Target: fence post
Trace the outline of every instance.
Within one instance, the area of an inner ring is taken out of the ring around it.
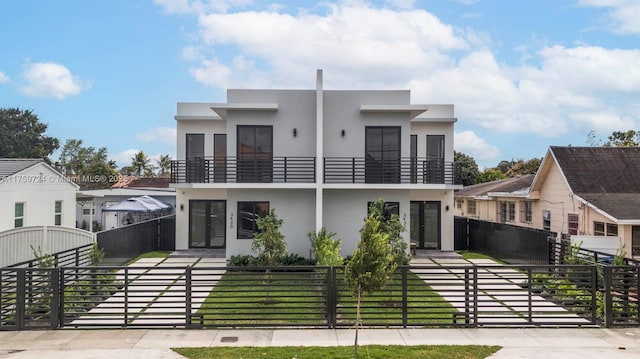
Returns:
[[[26,283],[25,277],[26,269],[22,268],[18,268],[16,271],[16,290],[15,313],[15,321],[17,330],[23,330],[25,325],[25,309]]]
[[[473,271],[473,327],[478,327],[478,310],[479,312],[478,303],[478,273],[477,268],[475,265],[472,267]]]
[[[49,285],[51,289],[50,314],[50,329],[57,329],[59,326],[60,304],[60,278],[60,267],[50,269],[49,281]]]
[[[591,313],[592,320],[592,324],[597,324],[597,312],[598,310],[597,303],[598,283],[597,285],[598,270],[597,265],[591,266],[591,305],[592,315]],[[606,271],[606,266],[605,269]]]
[[[533,313],[532,306],[533,306],[532,299],[532,289],[533,291],[532,284],[533,286],[532,279],[532,268],[528,266],[527,271],[527,278],[528,298],[528,322],[532,324],[532,311]]]
[[[470,311],[470,293],[469,295],[470,287],[470,280],[469,269],[471,268],[465,268],[465,276],[464,280],[465,290],[465,314],[464,316],[465,320],[465,324],[468,326],[470,323],[470,319],[469,315]]]
[[[192,328],[192,319],[191,315],[192,305],[192,267],[186,267],[185,278],[185,328],[188,329]]]
[[[58,327],[62,328],[64,326],[65,312],[65,302],[64,298],[65,290],[65,273],[66,271],[64,267],[60,267],[60,274],[58,286],[59,286],[59,308],[58,323]],[[77,272],[77,268],[75,271]]]
[[[327,276],[326,280],[327,284],[327,306],[328,328],[335,328],[336,324],[337,311],[336,294],[336,267],[327,267]]]
[[[403,328],[406,328],[408,324],[408,291],[407,274],[408,266],[401,266],[401,274],[402,296],[402,320]]]
[[[604,268],[604,318],[604,323],[607,328],[612,326],[613,322],[613,306],[612,304],[613,300],[612,291],[613,287],[612,278],[612,268],[608,266]]]
[[[129,297],[129,278],[128,280],[129,272],[129,267],[125,267],[124,270],[124,321],[123,325],[126,329],[128,323]]]

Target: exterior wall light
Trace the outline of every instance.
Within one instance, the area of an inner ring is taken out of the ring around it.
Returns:
[[[184,204],[180,204],[180,211],[183,211],[184,209]]]
[[[297,128],[293,128],[293,137],[297,137]]]
[[[343,128],[341,131],[341,137],[345,137],[346,132],[345,131]]]

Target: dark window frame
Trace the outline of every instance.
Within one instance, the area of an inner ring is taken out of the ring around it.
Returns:
[[[547,210],[543,210],[542,212],[543,228],[544,230],[549,231],[551,230],[551,211]]]
[[[24,212],[25,206],[25,202],[16,202],[14,205],[14,228],[19,228],[24,227],[24,219],[25,217]],[[20,208],[20,214],[18,214],[18,208]]]
[[[477,209],[477,203],[476,201],[472,199],[468,199],[467,202],[467,214],[474,214],[475,216]]]
[[[261,217],[269,213],[270,209],[270,201],[237,201],[237,239],[253,239],[253,234],[257,233],[258,231],[257,223],[255,221],[256,217]],[[245,222],[243,219],[243,213],[247,213],[252,216],[252,228],[247,228],[244,226]],[[258,205],[262,205],[266,204],[266,213],[261,214],[257,212]],[[246,211],[242,206],[247,206],[245,205],[250,205],[251,207],[250,211]],[[247,233],[251,233],[250,235]]]
[[[593,224],[593,232],[594,236],[605,236],[606,233],[605,224],[604,222],[596,221],[594,221]]]
[[[567,216],[568,230],[568,234],[571,235],[577,235],[579,230],[579,214],[569,213]]]
[[[63,201],[61,200],[56,200],[54,204],[54,225],[59,226],[63,225],[62,224],[63,208]]]

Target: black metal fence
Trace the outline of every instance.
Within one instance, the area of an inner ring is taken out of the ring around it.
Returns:
[[[175,250],[175,215],[170,215],[110,230],[98,232],[96,236],[99,248],[104,249],[105,259],[132,259],[143,253],[152,251],[161,250],[170,251]]]
[[[466,249],[486,254],[492,257],[511,264],[551,264],[549,237],[555,237],[554,232],[527,228],[505,224],[482,221],[460,217],[456,217],[454,230],[455,244],[456,249]]]
[[[442,159],[414,158],[409,157],[391,160],[378,160],[362,157],[324,157],[324,183],[399,183],[408,184],[412,183],[429,184],[460,184],[460,164],[455,162],[446,162]]]
[[[285,327],[351,327],[355,323],[356,301],[343,279],[344,271],[342,267],[222,267],[201,267],[197,265],[186,267],[77,267],[44,269],[32,268],[0,268],[0,329],[9,330],[101,327],[106,328],[159,328]],[[640,313],[638,309],[638,266],[605,267],[603,288],[597,286],[598,268],[593,265],[527,266],[406,266],[399,269],[390,285],[384,289],[364,297],[361,306],[364,327],[422,327],[539,326],[635,326],[640,325]]]

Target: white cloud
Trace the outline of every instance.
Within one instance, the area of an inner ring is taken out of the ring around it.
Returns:
[[[39,97],[63,99],[68,96],[79,94],[82,91],[91,87],[90,84],[71,74],[68,68],[60,64],[47,62],[48,63],[38,63],[28,64],[23,76],[26,84],[20,89],[23,94],[33,97]]]
[[[500,155],[500,151],[496,146],[491,145],[471,131],[465,131],[461,132],[456,132],[454,137],[455,139],[455,151],[461,152],[470,156],[477,160],[481,160],[483,161],[497,159]]]
[[[137,149],[129,149],[118,153],[112,154],[109,155],[109,160],[113,160],[117,163],[118,167],[129,166],[132,162],[132,158],[141,150]]]
[[[640,125],[640,105],[636,99],[640,89],[640,50],[611,49],[595,46],[550,46],[538,49],[523,49],[522,62],[514,66],[497,61],[493,48],[499,47],[487,34],[470,29],[461,30],[442,22],[429,12],[419,9],[399,9],[397,4],[412,4],[396,0],[394,8],[379,8],[362,1],[355,0],[322,5],[322,11],[301,10],[296,14],[279,12],[276,6],[265,10],[226,12],[203,7],[198,10],[198,31],[196,41],[185,46],[181,58],[194,63],[189,72],[195,80],[207,86],[226,88],[312,88],[316,68],[325,69],[324,87],[330,89],[411,89],[413,103],[454,103],[458,118],[498,133],[523,133],[548,137],[555,137],[597,129],[636,128]],[[613,4],[619,7],[629,3],[601,0],[584,0],[583,4]]]
[[[579,4],[584,6],[610,8],[609,16],[611,20],[614,31],[623,34],[640,34],[640,21],[637,20],[640,18],[640,2],[636,0],[580,0]]]
[[[165,143],[171,145],[176,145],[176,140],[177,132],[175,128],[157,127],[141,133],[137,133],[136,137],[138,141],[147,142],[158,142]]]
[[[8,82],[10,78],[1,71],[0,72],[0,84]]]

